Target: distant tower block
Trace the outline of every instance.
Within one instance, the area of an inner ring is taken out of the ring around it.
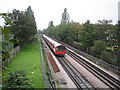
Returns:
[[[120,21],[120,0],[118,3],[118,21]]]

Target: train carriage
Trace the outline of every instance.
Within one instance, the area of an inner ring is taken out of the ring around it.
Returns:
[[[54,53],[55,54],[60,56],[64,56],[66,54],[66,50],[65,46],[64,46],[61,44],[53,40],[45,35],[42,35],[45,40],[51,49]]]

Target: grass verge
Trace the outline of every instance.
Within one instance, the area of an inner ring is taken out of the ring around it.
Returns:
[[[10,71],[23,70],[25,71],[27,76],[29,78],[31,85],[32,83],[33,88],[44,88],[44,85],[42,73],[42,68],[39,49],[39,44],[35,45],[26,45],[23,49],[18,55],[7,67]],[[7,70],[3,70],[3,85],[5,80],[8,75],[9,71]]]

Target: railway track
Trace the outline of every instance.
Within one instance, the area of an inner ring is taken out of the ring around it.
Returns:
[[[85,68],[93,74],[108,86],[112,89],[120,89],[120,81],[111,76],[105,72],[95,66],[89,62],[85,60],[76,54],[68,50],[67,49],[67,54],[75,60]]]
[[[85,89],[90,90],[94,90],[94,87],[93,86],[89,84],[89,82],[85,80],[86,79],[82,77],[84,76],[80,76],[82,75],[75,69],[73,65],[69,63],[67,59],[63,57],[57,57],[57,58],[64,69],[72,80],[78,89]]]
[[[67,54],[75,60],[90,72],[94,75],[100,80],[104,83],[109,87],[112,89],[117,89],[119,90],[120,88],[120,81],[116,79],[99,68],[83,58],[73,52],[72,52],[69,50],[67,50]],[[82,89],[84,88],[89,89],[93,88],[91,89],[95,88],[90,84],[83,78],[82,77],[79,72],[80,71],[77,71],[73,65],[68,62],[69,61],[65,59],[67,58],[62,57],[64,58],[57,57],[57,58],[61,64],[62,66],[68,74],[69,76],[75,84],[78,89]]]

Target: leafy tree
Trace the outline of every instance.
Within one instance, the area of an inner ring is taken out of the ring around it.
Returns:
[[[117,41],[117,29],[116,25],[109,25],[108,36],[106,38],[106,44],[107,42],[108,46],[113,47],[113,46],[117,46],[118,42]]]
[[[98,20],[98,23],[101,24],[107,24],[112,23],[112,20],[108,20],[104,19],[102,20]]]
[[[111,61],[114,61],[112,59],[116,60],[115,59],[116,56],[119,63],[119,56],[116,55],[119,55],[119,52],[114,50],[112,53],[112,51],[110,52],[106,51],[106,46],[108,49],[108,47],[112,48],[114,46],[118,46],[119,36],[118,38],[119,34],[118,35],[119,31],[119,28],[118,30],[117,25],[115,25],[109,24],[113,21],[111,20],[99,20],[98,23],[94,24],[91,24],[89,20],[87,20],[84,24],[80,24],[72,21],[73,22],[66,23],[62,23],[62,19],[61,22],[61,24],[57,26],[52,27],[51,22],[49,23],[50,27],[49,27],[43,31],[44,33],[48,35],[64,42],[68,44],[70,44],[74,43],[75,40],[82,48],[82,50],[87,51],[87,53],[92,54],[93,52],[94,56],[96,56],[100,58],[105,58],[103,59],[107,58],[108,59],[105,60],[113,62]],[[113,59],[108,58],[108,56],[112,54],[113,56],[110,57]],[[104,54],[105,52],[105,56]],[[91,51],[92,50],[94,51]]]
[[[111,53],[106,51],[102,51],[100,57],[101,59],[109,63],[113,64],[114,63],[112,59],[113,59],[112,54]]]
[[[68,24],[61,24],[55,27],[52,26],[47,28],[45,31],[44,29],[44,33],[59,40],[62,40],[63,42],[72,43],[76,38],[76,33],[77,35],[76,30],[77,29],[78,31],[77,26],[79,24],[75,23],[70,23]]]
[[[13,20],[14,24],[11,28],[12,33],[13,31],[14,37],[15,39],[19,39],[22,45],[24,43],[29,43],[27,42],[31,39],[30,38],[34,36],[37,32],[36,24],[33,11],[32,11],[30,6],[29,6],[26,11],[21,11],[14,9],[12,13],[9,14],[9,15]]]
[[[49,23],[48,27],[54,26],[53,23],[53,21],[49,21]]]
[[[37,32],[36,21],[35,20],[34,13],[31,8],[31,7],[30,5],[27,9],[26,14],[27,12],[27,16],[30,20],[30,26],[32,30],[30,31],[34,31],[31,33],[36,34]]]
[[[9,28],[9,26],[12,26],[13,24],[12,20],[10,18],[7,13],[1,13],[0,16],[2,16],[2,17],[5,21],[5,25],[4,26],[0,26],[0,37],[2,37],[0,41],[0,47],[3,47],[1,48],[0,49],[0,53],[2,53],[2,61],[3,61],[10,58],[10,56],[9,49],[12,48],[12,43],[10,41],[10,34],[12,34],[12,33]],[[0,56],[0,58],[1,58],[1,57]]]
[[[85,23],[84,25],[83,23],[83,27],[82,30],[81,30],[79,35],[80,37],[81,42],[84,46],[85,47],[88,49],[92,46],[95,38],[94,39],[95,35],[94,30],[92,23],[91,25],[89,20],[88,19]]]
[[[117,42],[118,45],[117,45],[120,50],[120,21],[119,19],[118,23],[117,27],[118,25],[116,36],[117,34],[117,40],[118,44]]]
[[[120,21],[119,19],[118,23],[117,36],[117,42],[118,50],[116,51],[117,53],[117,62],[120,69]]]
[[[93,47],[92,48],[93,51],[97,54],[99,54],[103,51],[105,51],[107,45],[105,41],[100,40],[96,40],[94,43]]]
[[[104,20],[98,20],[98,22],[95,26],[94,24],[96,31],[95,29],[97,40],[102,40],[107,42],[109,35],[109,31],[110,33],[112,28],[110,27],[113,26],[109,24],[113,21],[112,20],[108,20],[102,19]]]
[[[0,35],[3,35],[5,40],[8,40],[9,42],[10,38],[10,34],[12,34],[12,33],[9,28],[9,26],[12,26],[13,24],[12,20],[11,19],[8,15],[7,13],[0,13],[0,17],[1,15],[2,17],[5,21],[5,25],[2,27],[1,25],[0,30],[1,31]]]
[[[42,34],[44,32],[42,30],[38,30],[37,32],[38,34]]]
[[[64,24],[69,23],[70,18],[68,12],[67,13],[67,8],[64,8],[64,13],[63,11],[62,16],[61,23],[66,23]]]

